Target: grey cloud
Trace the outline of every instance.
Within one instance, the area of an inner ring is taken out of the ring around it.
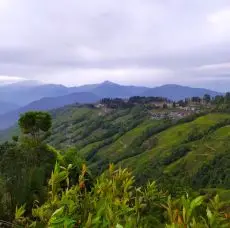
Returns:
[[[230,5],[229,0],[192,0],[105,0],[65,1],[59,0],[2,0],[0,4],[0,75],[15,76],[67,84],[72,83],[87,83],[98,79],[119,80],[119,71],[129,72],[122,81],[129,83],[150,83],[151,79],[153,84],[160,81],[155,73],[150,78],[149,74],[142,81],[133,78],[144,77],[147,68],[149,73],[159,70],[170,73],[161,77],[161,83],[172,83],[172,81],[191,83],[191,76],[202,81],[212,72],[201,73],[192,69],[202,66],[230,62],[228,51],[230,47]],[[131,72],[136,68],[139,73],[132,77]],[[98,77],[99,72],[105,72],[104,77]],[[83,82],[81,72],[85,73]],[[218,77],[218,71],[215,71],[216,77]],[[224,71],[227,77],[228,71]]]

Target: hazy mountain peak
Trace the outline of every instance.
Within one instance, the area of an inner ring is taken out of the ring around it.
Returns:
[[[9,84],[5,85],[8,87],[28,87],[41,85],[45,84],[41,82],[36,80],[23,80],[25,81],[16,82]]]
[[[147,90],[142,93],[143,96],[156,96],[165,97],[172,100],[178,100],[187,98],[195,96],[201,97],[205,95],[203,94],[208,94],[212,96],[213,97],[217,95],[220,95],[221,93],[214,91],[202,88],[194,88],[192,87],[175,84],[165,84],[167,85],[158,86],[160,87],[151,88]]]
[[[102,81],[101,85],[119,85],[115,83],[107,80],[103,82]]]
[[[166,84],[158,87],[188,87],[186,86],[176,84]]]

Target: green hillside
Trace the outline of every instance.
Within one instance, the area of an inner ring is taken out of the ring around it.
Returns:
[[[166,181],[173,180],[173,181],[186,182],[191,186],[196,187],[230,187],[229,178],[227,174],[229,170],[230,133],[229,120],[229,114],[208,114],[191,122],[172,127],[156,135],[152,136],[157,138],[157,145],[149,150],[145,151],[139,155],[122,161],[122,164],[129,167],[135,167],[134,172],[140,179],[159,178],[161,179],[165,177]],[[220,157],[225,164],[225,168],[219,163],[219,167],[214,169],[214,160],[218,160]],[[202,182],[202,172],[206,176],[206,180]],[[214,177],[212,172],[216,172]],[[223,172],[219,172],[221,168]]]
[[[0,144],[0,218],[4,223],[24,227],[146,227],[227,227],[230,216],[229,209],[230,196],[230,114],[226,112],[202,111],[186,114],[184,110],[175,107],[157,108],[152,105],[120,103],[118,99],[115,108],[111,100],[106,100],[110,106],[74,105],[54,110],[50,113],[40,112],[27,112],[19,118],[19,127],[9,129],[1,133],[2,139],[13,139]],[[169,118],[164,112],[170,112],[173,118]],[[185,113],[186,116],[181,117],[180,113]]]
[[[177,185],[184,183],[195,188],[230,188],[230,182],[227,172],[229,171],[230,131],[230,114],[224,113],[211,113],[195,118],[190,118],[172,123],[167,120],[155,120],[151,118],[150,112],[140,105],[131,108],[113,109],[82,107],[69,106],[65,108],[54,110],[52,113],[54,120],[51,136],[47,142],[59,149],[64,153],[67,149],[70,149],[87,160],[89,166],[95,174],[100,173],[111,163],[131,168],[139,182],[143,183],[150,179],[156,180],[168,184],[171,182]]]
[[[230,181],[228,173],[230,168],[230,114],[226,113],[211,113],[197,117],[190,117],[174,122],[165,119],[157,120],[152,118],[151,113],[153,110],[146,109],[144,105],[135,105],[134,107],[113,109],[103,107],[97,108],[90,106],[80,106],[73,105],[51,111],[53,122],[52,133],[47,142],[64,153],[69,150],[84,158],[87,162],[94,175],[98,174],[107,168],[110,163],[125,167],[131,168],[138,181],[143,184],[148,180],[157,180],[164,185],[171,186],[176,186],[185,185],[196,189],[207,188],[219,188],[230,189]],[[3,134],[5,138],[10,135],[16,134],[17,130],[14,128]],[[158,113],[162,110],[156,110]]]

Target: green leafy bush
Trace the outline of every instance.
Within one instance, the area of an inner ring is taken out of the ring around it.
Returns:
[[[228,227],[230,221],[229,216],[229,208],[225,207],[224,203],[220,201],[218,196],[206,202],[205,196],[199,196],[191,199],[188,195],[175,199],[158,190],[155,182],[149,183],[144,187],[134,187],[134,178],[130,172],[126,169],[114,169],[114,165],[110,165],[109,169],[96,179],[89,190],[87,189],[85,183],[88,170],[84,164],[82,170],[79,176],[77,185],[69,186],[69,172],[72,166],[70,164],[67,168],[61,167],[57,162],[49,182],[49,198],[44,204],[40,205],[36,204],[32,210],[32,216],[27,218],[23,217],[24,209],[25,206],[16,210],[15,222],[20,224],[24,222],[23,226],[38,227],[70,227],[68,228],[78,227],[165,227],[191,228],[200,227],[221,228]]]

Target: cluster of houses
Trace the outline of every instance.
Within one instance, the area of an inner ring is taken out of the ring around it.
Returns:
[[[194,112],[184,111],[166,111],[164,112],[151,112],[151,118],[155,120],[159,120],[166,119],[176,120],[181,119],[192,114]]]
[[[142,104],[146,105],[148,109],[152,119],[158,120],[165,119],[169,119],[176,120],[181,119],[195,113],[199,113],[204,106],[208,108],[210,104],[201,99],[192,99],[194,98],[179,101],[177,102],[173,102],[169,100],[156,98],[155,99],[138,97],[132,97],[134,98],[126,99],[122,99],[118,98],[114,99],[104,99],[99,103],[94,106],[97,108],[101,108],[105,109],[105,112],[110,112],[108,111],[112,108],[123,107],[129,107],[129,105]]]
[[[178,103],[154,103],[154,105],[158,108],[162,109],[162,111],[160,112],[152,111],[150,112],[152,120],[153,119],[158,120],[165,119],[169,119],[176,120],[181,119],[195,113],[199,113],[201,110],[201,105],[193,102],[189,102],[186,106],[182,106]]]

